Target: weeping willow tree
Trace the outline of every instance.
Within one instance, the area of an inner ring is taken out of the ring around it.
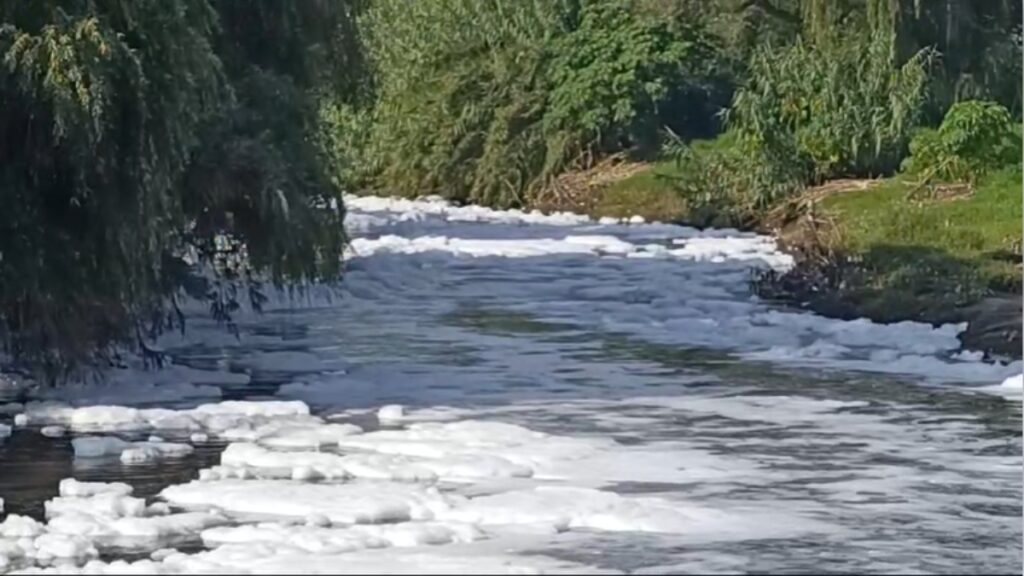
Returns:
[[[0,229],[0,330],[9,360],[28,363],[53,377],[114,344],[141,338],[139,322],[161,308],[178,283],[176,257],[189,242],[209,247],[215,234],[230,234],[247,243],[253,263],[278,277],[323,277],[335,274],[342,241],[339,210],[324,209],[338,194],[321,167],[320,154],[308,136],[317,93],[347,89],[356,63],[351,8],[347,3],[208,0],[64,0],[48,2],[4,2],[0,4]]]
[[[337,274],[344,237],[338,184],[329,175],[328,159],[318,140],[318,110],[322,101],[345,102],[359,97],[364,70],[355,19],[357,4],[324,0],[293,2],[238,0],[215,0],[222,30],[214,45],[234,94],[201,132],[202,145],[193,151],[192,161],[184,175],[183,206],[193,222],[192,241],[212,253],[215,234],[227,233],[244,238],[250,263],[258,269],[269,270],[276,281],[288,278],[330,278]]]

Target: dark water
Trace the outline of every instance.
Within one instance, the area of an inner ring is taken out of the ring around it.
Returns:
[[[11,437],[0,443],[0,490],[5,498],[5,512],[30,516],[42,520],[44,516],[44,502],[58,495],[57,487],[61,479],[73,477],[81,481],[124,482],[133,486],[135,496],[150,499],[167,485],[186,482],[197,477],[198,470],[219,463],[219,456],[224,446],[222,442],[199,443],[190,457],[182,459],[171,459],[143,464],[129,465],[121,463],[118,456],[74,460],[70,435],[62,438],[48,438],[39,434],[38,428],[15,429]],[[187,438],[176,439],[172,436],[165,436],[166,440],[188,442]],[[144,440],[146,436],[139,436],[137,440]]]

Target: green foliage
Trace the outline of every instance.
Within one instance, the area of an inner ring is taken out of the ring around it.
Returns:
[[[877,34],[892,38],[894,58],[901,64],[923,49],[935,52],[938,56],[932,63],[925,108],[928,120],[937,122],[954,102],[971,99],[992,100],[1006,106],[1018,118],[1021,112],[1021,3],[1004,1],[951,0],[925,2],[920,0],[803,0],[782,2],[744,1],[744,5],[777,6],[776,14],[799,14],[803,39],[824,47],[844,33]]]
[[[1005,166],[1019,165],[1022,157],[1022,145],[1019,124],[1014,123],[1007,109],[996,103],[977,101],[967,101],[955,104],[950,108],[938,129],[923,129],[916,134],[910,145],[911,156],[906,161],[906,171],[927,181],[932,179],[949,182],[974,182],[988,173]]]
[[[364,158],[378,171],[372,185],[386,192],[409,195],[438,194],[454,199],[501,206],[520,205],[549,178],[570,166],[588,164],[593,155],[652,141],[662,119],[660,104],[691,89],[699,94],[707,78],[709,54],[697,32],[676,22],[663,22],[636,9],[634,2],[619,0],[500,2],[493,0],[425,0],[414,5],[396,0],[379,0],[367,11],[368,50],[376,73],[379,92],[372,133]]]
[[[864,190],[851,190],[823,198],[815,209],[822,221],[835,224],[831,232],[799,240],[800,253],[814,255],[799,259],[795,268],[782,276],[769,274],[754,284],[762,296],[795,299],[818,312],[846,318],[868,317],[881,322],[912,320],[937,323],[960,322],[968,318],[964,309],[994,294],[1021,291],[1020,240],[1022,211],[1021,166],[1000,169],[980,179],[973,195],[959,198],[919,201],[907,195],[916,185],[902,178],[890,179]],[[1003,340],[993,346],[1009,355],[1019,349],[1020,343]]]
[[[805,161],[811,165],[811,180],[816,181],[842,176],[868,176],[890,173],[898,167],[922,108],[927,84],[927,53],[919,53],[899,67],[894,61],[890,40],[881,34],[866,39],[862,36],[839,37],[825,47],[801,42],[779,54],[765,48],[753,56],[747,85],[738,91],[729,114],[730,125],[740,132],[742,137],[782,161]]]
[[[694,31],[666,22],[638,16],[631,1],[592,2],[583,10],[577,28],[554,41],[551,50],[553,54],[548,76],[551,87],[544,121],[546,133],[579,132],[587,145],[614,150],[637,142],[654,143],[657,139],[659,108],[687,79],[707,75],[708,71],[692,69],[709,61],[709,49]]]
[[[872,0],[884,5],[891,17],[880,23],[896,37],[897,58],[903,58],[922,48],[933,49],[939,56],[934,63],[927,110],[929,123],[938,121],[949,107],[957,102],[971,99],[993,101],[1007,107],[1016,118],[1020,118],[1022,97],[1021,34],[1022,4],[1018,2],[998,1],[948,0],[943,2],[922,2],[918,0]]]
[[[319,105],[318,116],[318,142],[327,157],[327,166],[334,184],[339,188],[360,189],[368,186],[372,173],[372,160],[369,156],[367,143],[372,136],[373,122],[372,111],[363,106],[340,102],[330,99],[322,99]]]
[[[788,160],[769,156],[774,150],[757,146],[753,141],[734,131],[730,131],[711,141],[698,141],[687,144],[677,143],[668,147],[667,152],[675,158],[679,171],[674,180],[677,191],[682,195],[688,206],[688,221],[699,226],[728,226],[749,227],[755,224],[759,215],[779,200],[798,190],[805,180],[806,168],[792,157]]]
[[[202,145],[196,148],[191,163],[183,176],[182,196],[185,210],[190,220],[189,242],[199,246],[202,254],[210,256],[217,252],[214,243],[218,235],[225,234],[245,241],[248,258],[246,263],[255,271],[268,271],[275,280],[334,278],[339,271],[341,250],[344,244],[343,211],[329,208],[340,201],[337,190],[324,167],[326,159],[312,136],[316,130],[311,101],[287,76],[253,67],[248,74],[234,81],[238,97],[217,116],[202,133]],[[243,274],[246,270],[230,270],[233,275]]]
[[[332,68],[325,73],[319,51],[329,44],[338,48],[332,55],[351,49],[353,25],[347,4],[323,2],[289,3],[222,0],[139,0],[130,2],[65,0],[57,2],[0,2],[0,205],[0,332],[9,358],[44,368],[51,377],[115,343],[144,340],[137,326],[160,310],[182,275],[177,255],[190,243],[209,248],[217,234],[229,234],[246,243],[253,264],[280,277],[318,277],[335,274],[341,245],[340,210],[321,210],[337,194],[324,173],[321,151],[309,142],[316,95],[325,85],[337,89],[347,77]]]
[[[555,4],[544,2],[505,3],[464,0],[435,0],[412,3],[390,0],[375,2],[366,13],[367,50],[376,74],[379,95],[373,112],[373,130],[361,153],[367,171],[375,175],[371,186],[396,194],[442,193],[448,197],[495,203],[510,203],[522,191],[520,167],[543,164],[543,149],[535,145],[539,135],[531,119],[538,92],[540,53],[537,48],[558,24]],[[477,165],[482,157],[500,159],[482,168],[491,174],[489,181],[478,177]]]

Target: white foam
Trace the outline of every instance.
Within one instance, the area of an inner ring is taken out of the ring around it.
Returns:
[[[95,557],[99,547],[147,549],[173,538],[192,536],[207,528],[225,523],[226,519],[215,513],[194,513],[172,514],[166,506],[146,506],[144,500],[131,496],[132,488],[124,483],[102,483],[80,482],[69,478],[61,481],[59,488],[60,495],[44,503],[47,523],[43,525],[21,517],[11,516],[0,528],[0,537],[33,538],[25,549],[26,556],[44,564],[50,557],[80,560]]]
[[[361,433],[363,429],[351,424],[322,424],[318,419],[300,423],[271,421],[261,425],[253,426],[247,423],[222,431],[219,436],[229,440],[257,441],[265,445],[286,448],[318,448],[324,445],[336,445],[342,438]]]
[[[12,514],[6,516],[3,522],[0,522],[0,537],[16,539],[35,537],[44,532],[44,526],[40,523],[30,517]]]
[[[120,561],[111,562],[91,561],[80,568],[68,566],[23,570],[24,574],[236,574],[242,571],[254,574],[560,574],[620,574],[618,572],[537,555],[526,556],[495,551],[478,552],[471,547],[445,546],[443,551],[422,550],[418,548],[377,550],[373,549],[347,552],[325,551],[313,554],[299,548],[281,545],[247,544],[221,546],[213,550],[190,555],[174,552],[161,553],[158,560],[142,560],[131,563]]]
[[[498,457],[456,455],[438,458],[419,458],[396,454],[357,453],[344,455],[316,452],[282,452],[272,451],[253,444],[236,443],[230,445],[222,455],[222,468],[211,469],[208,477],[233,478],[243,472],[259,477],[304,479],[330,479],[359,478],[404,481],[431,481],[439,479],[461,482],[471,479],[525,477],[532,476],[532,470]]]
[[[641,497],[625,497],[609,492],[586,488],[542,486],[474,498],[467,503],[442,512],[439,518],[489,526],[527,525],[559,532],[572,529],[611,531],[669,533],[688,537],[688,541],[782,537],[805,533],[839,531],[836,527],[803,519],[799,522],[781,522],[782,513],[757,515],[732,513],[659,498]],[[774,526],[757,525],[769,521],[777,522]]]
[[[213,507],[235,514],[304,518],[313,514],[322,514],[334,523],[343,524],[432,520],[436,511],[449,507],[448,498],[435,489],[409,484],[352,483],[338,484],[310,484],[276,480],[219,480],[210,482],[194,481],[188,484],[171,486],[161,492],[161,496],[176,506],[193,509],[206,509]]]
[[[315,553],[328,549],[339,551],[351,551],[370,548],[430,546],[458,543],[468,543],[485,538],[485,534],[473,525],[453,523],[423,522],[410,522],[398,524],[360,525],[344,528],[334,528],[318,526],[296,526],[267,522],[258,524],[208,529],[202,532],[202,540],[209,546],[262,543],[272,545],[282,544]]]
[[[51,425],[49,426],[45,426],[41,428],[40,433],[44,436],[54,438],[61,437],[65,435],[67,431],[63,426],[55,425]]]
[[[1021,390],[1024,386],[1024,374],[1018,374],[1013,376],[1007,377],[1001,384],[1002,387],[1011,390]]]
[[[513,425],[499,422],[461,421],[443,423],[431,422],[411,424],[404,430],[385,430],[344,438],[338,443],[341,447],[370,451],[386,455],[398,455],[432,461],[431,465],[444,476],[452,478],[509,477],[529,477],[569,461],[581,459],[611,445],[610,441],[601,439],[579,439],[553,436]]]
[[[116,482],[112,483],[94,482],[82,482],[72,478],[67,478],[60,481],[58,488],[59,495],[63,497],[80,498],[85,498],[102,494],[113,494],[123,496],[130,496],[133,492],[133,488],[128,484]]]
[[[488,240],[452,238],[440,236],[429,236],[410,238],[392,235],[387,235],[372,239],[359,238],[353,239],[348,250],[353,256],[366,257],[379,253],[417,254],[427,252],[444,252],[457,256],[482,257],[494,256],[508,258],[520,258],[564,254],[580,254],[597,255],[606,254],[625,255],[636,250],[635,246],[611,236],[567,236],[561,239],[501,240]]]
[[[567,212],[560,212],[546,215],[539,212],[525,212],[517,210],[500,211],[477,206],[453,206],[438,197],[419,200],[365,196],[345,196],[345,202],[348,212],[346,223],[358,212],[371,213],[387,212],[397,215],[384,218],[363,219],[362,224],[385,224],[395,220],[419,220],[425,215],[437,216],[452,222],[485,222],[518,225],[527,224],[557,226],[574,226],[591,222],[588,217]]]
[[[404,408],[400,405],[388,405],[378,409],[377,416],[378,420],[382,422],[397,422],[402,420],[404,416]]]
[[[193,447],[187,444],[164,442],[139,442],[134,444],[130,448],[123,450],[120,454],[120,461],[123,463],[133,464],[151,462],[163,459],[172,458],[181,458],[193,453]]]
[[[319,422],[310,416],[307,404],[296,401],[226,401],[212,404],[203,404],[193,409],[175,410],[157,408],[147,409],[110,405],[99,405],[76,407],[57,402],[30,402],[25,407],[26,421],[34,424],[59,425],[78,432],[134,432],[158,430],[203,431],[216,434],[241,425],[256,426],[272,419],[277,420],[291,418],[298,422]]]

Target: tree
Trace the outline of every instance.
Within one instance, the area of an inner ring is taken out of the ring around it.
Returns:
[[[0,130],[0,331],[10,360],[28,362],[53,377],[117,343],[143,339],[141,320],[160,310],[180,281],[178,259],[190,243],[208,247],[216,234],[229,233],[249,243],[251,262],[279,277],[332,277],[341,247],[340,210],[323,209],[340,201],[309,135],[318,91],[350,89],[358,60],[350,2],[242,2],[230,0],[63,0],[51,2],[0,2]]]

